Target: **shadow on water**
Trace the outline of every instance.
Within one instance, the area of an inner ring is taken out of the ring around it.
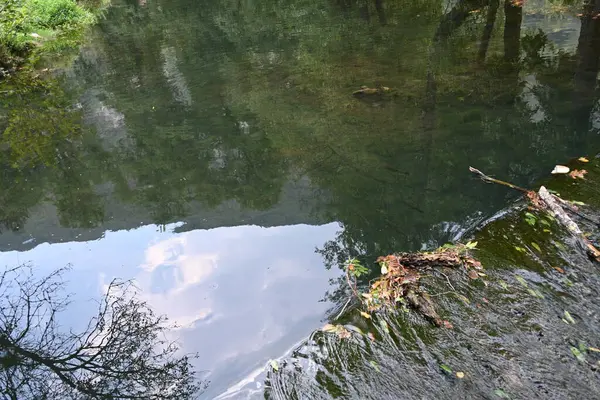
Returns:
[[[596,86],[600,37],[597,4],[462,0],[449,5],[440,1],[220,1],[114,1],[105,18],[93,29],[72,68],[41,78],[24,77],[2,83],[0,161],[0,250],[39,250],[38,243],[85,242],[105,238],[106,231],[123,231],[123,237],[135,242],[135,228],[154,223],[183,235],[213,228],[258,225],[265,227],[340,224],[338,235],[318,246],[325,267],[336,270],[347,257],[360,257],[366,264],[385,253],[432,248],[465,235],[499,210],[511,206],[516,196],[497,186],[477,184],[466,175],[469,164],[522,186],[537,184],[556,163],[600,149]],[[574,364],[569,346],[593,345],[594,319],[586,310],[595,310],[595,280],[585,260],[561,253],[567,276],[526,262],[523,255],[505,253],[506,241],[519,240],[510,224],[520,213],[514,210],[479,233],[499,248],[481,252],[492,277],[489,287],[456,286],[473,300],[461,306],[440,297],[448,315],[463,315],[453,331],[434,330],[410,315],[387,318],[391,336],[352,313],[345,318],[365,330],[376,331],[377,341],[356,339],[341,341],[319,333],[292,354],[293,362],[268,377],[268,395],[277,398],[361,397],[370,398],[485,397],[591,396],[596,384],[586,363]],[[214,397],[265,360],[259,357],[228,373],[205,394]],[[321,277],[333,280],[327,301],[344,304],[345,289],[329,272]],[[545,298],[534,298],[514,277],[515,270]],[[286,293],[265,293],[265,302],[286,304]],[[440,372],[440,363],[466,373],[464,380]],[[576,326],[560,321],[565,309],[578,317]],[[284,340],[273,345],[278,351],[292,344]],[[573,294],[560,288],[569,280]],[[225,288],[227,275],[215,279]],[[296,248],[273,241],[282,250]],[[292,331],[299,321],[285,321]],[[227,317],[235,320],[235,311],[228,308]],[[263,264],[277,265],[276,258]]]

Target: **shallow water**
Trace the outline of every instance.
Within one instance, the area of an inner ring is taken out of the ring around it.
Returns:
[[[470,179],[468,165],[526,187],[540,181],[555,164],[600,149],[596,82],[598,50],[593,47],[595,20],[576,17],[577,7],[556,11],[552,3],[530,2],[523,7],[500,5],[489,42],[485,41],[486,20],[494,15],[484,3],[458,2],[454,8],[435,1],[208,2],[179,0],[139,2],[114,0],[105,18],[92,31],[72,66],[57,73],[56,84],[41,95],[36,91],[4,98],[0,123],[6,129],[2,146],[0,263],[8,265],[30,262],[42,273],[71,263],[69,289],[75,293],[77,311],[69,315],[69,324],[83,323],[89,297],[97,296],[113,276],[136,280],[149,304],[183,326],[175,333],[187,351],[199,351],[198,368],[210,384],[203,397],[263,395],[266,362],[284,355],[323,324],[347,299],[338,281],[340,260],[357,255],[368,263],[383,253],[431,248],[458,237],[515,200],[515,193]],[[435,357],[417,339],[410,349],[395,345],[381,368],[413,368],[409,379],[379,380],[367,358],[366,370],[342,361],[345,377],[299,375],[318,386],[304,386],[302,397],[427,398],[432,387],[442,388],[436,395],[480,397],[498,387],[486,387],[486,376],[477,377],[476,384],[446,387]],[[285,375],[285,380],[271,379],[273,397],[297,396],[283,390],[295,379]],[[352,94],[362,86],[391,88],[387,93],[361,97]],[[524,389],[521,396],[538,396]],[[471,353],[487,351],[474,346]]]

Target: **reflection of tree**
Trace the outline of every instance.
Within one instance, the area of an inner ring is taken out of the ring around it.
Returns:
[[[67,298],[61,296],[60,270],[43,279],[36,279],[26,267],[4,270],[0,277],[0,383],[5,399],[189,399],[201,389],[195,379],[188,356],[177,356],[178,346],[163,339],[167,326],[163,317],[156,316],[146,304],[135,299],[131,284],[114,282],[109,285],[107,294],[99,304],[98,312],[82,332],[62,331],[58,319],[68,304]]]
[[[504,52],[506,61],[511,62],[517,62],[520,54],[521,26],[523,15],[522,4],[522,0],[505,0],[504,9],[505,16],[504,37]]]
[[[231,45],[211,18],[231,6],[207,5],[201,12],[171,3],[169,7],[174,11],[165,16],[159,3],[151,3],[142,9],[126,6],[127,13],[115,8],[112,23],[99,26],[102,34],[97,43],[105,54],[120,54],[120,57],[108,57],[105,61],[115,73],[103,80],[102,88],[111,95],[110,106],[123,113],[130,142],[128,148],[114,152],[112,161],[133,184],[131,189],[119,192],[123,200],[136,202],[149,210],[155,222],[163,223],[187,216],[191,202],[198,202],[211,208],[233,198],[243,207],[253,209],[268,209],[278,201],[287,168],[283,159],[250,114],[231,112],[224,100],[224,77],[220,69],[221,55],[205,49],[228,49]],[[135,34],[122,34],[123,27],[135,30]],[[83,71],[80,79],[87,79],[88,71]],[[136,22],[134,28],[127,22],[133,18]],[[208,66],[198,74],[198,65]],[[137,82],[128,86],[122,82]]]
[[[4,82],[4,86],[9,94],[4,98],[7,116],[0,140],[0,166],[3,177],[0,187],[0,199],[2,211],[0,221],[7,229],[19,230],[27,220],[30,209],[44,199],[48,194],[54,200],[59,212],[61,220],[65,226],[94,226],[103,220],[103,207],[91,185],[90,171],[94,174],[93,162],[94,158],[91,152],[84,153],[82,143],[87,132],[81,125],[81,113],[73,107],[72,97],[62,89],[58,80],[51,78],[41,79],[28,72],[22,72],[18,77]]]
[[[499,6],[499,0],[490,0],[486,16],[486,22],[483,31],[478,53],[478,61],[481,65],[485,61],[495,24],[497,13]]]

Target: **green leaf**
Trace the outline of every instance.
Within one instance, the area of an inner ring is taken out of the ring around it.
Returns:
[[[523,286],[527,288],[528,286],[528,284],[525,279],[521,276],[517,274],[516,273],[515,278],[522,286]]]
[[[579,362],[586,362],[585,357],[580,351],[578,348],[571,346],[570,349],[572,353]]]
[[[586,204],[584,202],[578,201],[570,201],[572,204],[581,206],[585,206]]]
[[[529,225],[533,226],[536,224],[537,218],[536,216],[528,212],[526,212],[525,215],[525,220]]]
[[[476,241],[472,242],[470,241],[464,245],[468,249],[475,249],[477,246],[478,242]]]
[[[381,371],[376,361],[371,360],[370,362],[369,360],[369,364],[378,372],[382,372]]]
[[[455,293],[455,296],[466,304],[470,304],[470,302],[468,298],[463,295]]]
[[[548,226],[552,226],[551,225],[549,221],[545,219],[541,219],[540,222],[541,223],[544,225]]]
[[[508,284],[503,280],[499,280],[499,285],[505,290],[509,289],[508,288]]]
[[[533,247],[539,252],[541,252],[541,248],[540,247],[537,243],[533,242],[531,242],[532,247]]]
[[[569,312],[565,310],[564,313],[565,320],[569,322],[571,324],[575,324],[576,322]]]
[[[505,392],[501,389],[495,389],[493,393],[498,397],[504,399],[511,399],[511,397]]]
[[[542,299],[546,298],[540,293],[540,292],[534,289],[528,289],[528,291],[532,296]]]
[[[449,374],[452,374],[452,369],[448,366],[445,364],[441,364],[440,367],[443,371]]]
[[[525,220],[530,226],[534,226],[536,222],[537,221],[527,218]]]
[[[525,253],[528,251],[524,248],[517,246],[515,246],[515,249],[520,252]]]

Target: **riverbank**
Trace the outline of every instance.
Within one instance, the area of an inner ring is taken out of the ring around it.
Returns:
[[[18,69],[38,66],[41,60],[49,59],[54,62],[59,62],[70,59],[69,55],[75,54],[84,37],[86,29],[99,19],[111,0],[6,0],[0,7],[0,80],[13,73]]]

